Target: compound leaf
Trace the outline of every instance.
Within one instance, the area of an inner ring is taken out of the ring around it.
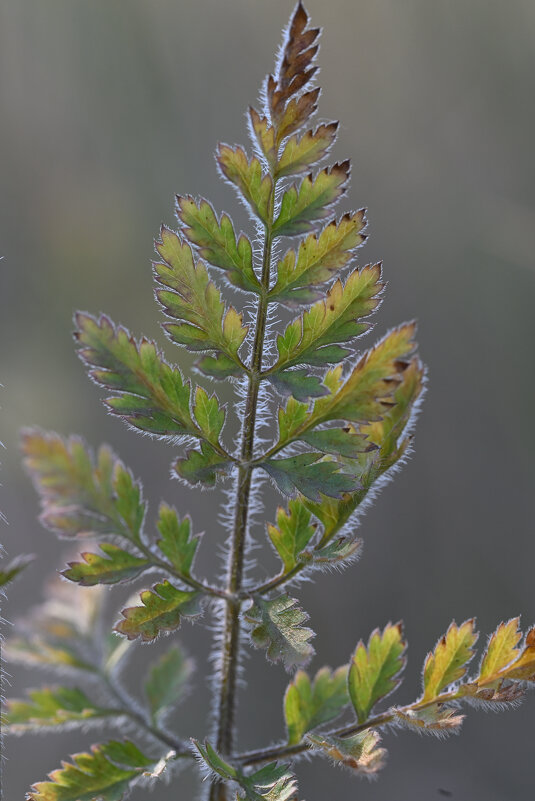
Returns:
[[[75,336],[82,361],[86,364],[90,377],[98,384],[120,394],[107,398],[105,402],[109,409],[134,427],[152,434],[170,437],[181,435],[193,436],[202,439],[206,437],[193,420],[190,411],[190,384],[184,381],[178,368],[168,365],[154,343],[142,338],[138,344],[122,326],[115,327],[111,321],[103,315],[98,319],[79,311],[76,315],[77,330]]]
[[[152,566],[151,561],[145,557],[139,557],[113,544],[103,542],[100,546],[101,553],[81,552],[82,562],[68,562],[68,569],[61,571],[64,577],[85,587],[101,584],[113,584],[132,580]]]
[[[211,204],[202,198],[196,202],[191,196],[184,197],[177,196],[177,216],[183,226],[182,233],[198,250],[201,257],[213,266],[224,270],[230,282],[241,289],[257,292],[261,289],[253,268],[253,255],[251,242],[241,232],[237,240],[231,218],[225,213],[218,219]]]
[[[130,741],[111,741],[105,744],[91,746],[91,751],[73,755],[71,764],[64,762],[61,768],[49,774],[50,781],[40,782],[34,785],[27,797],[29,801],[97,801],[121,801],[130,787],[153,763]]]
[[[378,629],[374,630],[370,636],[367,647],[360,641],[353,656],[349,671],[348,682],[349,693],[360,724],[365,723],[372,709],[377,702],[394,691],[400,683],[399,673],[404,669],[406,644],[403,639],[403,634],[401,624],[388,624],[381,633]]]
[[[91,719],[108,717],[119,713],[117,711],[101,708],[96,705],[78,688],[63,687],[45,688],[27,691],[28,700],[8,699],[6,703],[6,711],[3,720],[6,726],[6,733],[21,734],[30,731],[35,731],[45,728],[58,729],[67,725],[85,724]]]
[[[150,590],[140,592],[141,605],[126,608],[122,610],[123,619],[116,624],[114,630],[132,640],[139,638],[144,642],[149,642],[155,639],[160,634],[175,630],[180,626],[183,617],[192,618],[199,616],[201,612],[200,606],[201,594],[196,591],[184,591],[177,589],[167,580],[156,585]]]
[[[160,717],[171,707],[180,701],[185,691],[189,679],[193,671],[193,662],[185,656],[181,649],[175,645],[163,654],[150,668],[145,684],[145,691],[149,704],[152,721],[156,724]]]
[[[273,231],[276,236],[293,236],[308,232],[312,229],[313,223],[328,216],[331,208],[345,191],[349,177],[350,165],[348,160],[323,169],[315,176],[309,174],[300,182],[299,186],[293,185],[283,193],[278,215],[273,227]]]
[[[273,188],[273,183],[271,177],[263,174],[261,162],[255,157],[249,158],[241,146],[231,147],[225,144],[219,144],[217,151],[217,160],[222,173],[237,189],[240,196],[262,222],[267,223],[270,216],[270,206]]]
[[[306,733],[323,724],[333,720],[340,714],[349,703],[349,697],[347,687],[348,666],[343,666],[332,672],[328,667],[320,668],[312,681],[306,672],[299,670],[287,688],[284,699],[284,712],[286,725],[288,733],[288,744],[292,745],[300,743]]]
[[[191,569],[200,540],[200,535],[191,536],[191,520],[188,515],[181,520],[174,508],[162,503],[159,508],[157,527],[161,537],[157,544],[160,550],[174,567],[183,575],[189,577],[191,573]]]
[[[162,324],[172,341],[193,351],[213,351],[221,353],[231,360],[235,370],[244,369],[237,352],[247,333],[247,328],[242,325],[242,316],[232,307],[227,309],[219,291],[209,278],[205,265],[201,262],[195,263],[189,244],[183,242],[175,232],[162,226],[161,239],[154,244],[163,261],[154,263],[154,272],[157,283],[156,296],[167,316],[179,322]]]
[[[435,699],[444,688],[465,675],[467,663],[473,658],[473,647],[479,635],[474,630],[474,619],[466,620],[460,627],[453,621],[447,631],[438,642],[434,651],[428,654],[425,661],[423,675],[424,694],[422,700],[426,702]]]
[[[101,446],[95,461],[91,452],[78,437],[62,438],[58,434],[29,430],[23,432],[22,445],[26,467],[40,496],[42,510],[40,522],[61,537],[108,535],[121,536],[135,543],[139,543],[147,504],[142,499],[141,486],[114,453],[106,446]]]
[[[374,264],[352,272],[344,284],[338,279],[329,290],[325,299],[318,302],[291,323],[277,340],[278,359],[272,370],[276,371],[299,364],[322,365],[326,363],[340,362],[349,351],[333,343],[347,342],[360,335],[369,328],[369,324],[360,321],[369,315],[377,308],[384,285],[380,280],[381,276],[381,264]]]
[[[325,460],[322,454],[309,452],[294,456],[276,459],[269,459],[257,464],[273,478],[282,494],[289,496],[294,495],[296,490],[312,501],[321,501],[321,494],[336,498],[342,498],[343,494],[355,490],[360,484],[354,476],[340,471],[341,465],[335,461]]]
[[[347,212],[338,223],[334,219],[318,234],[312,233],[302,240],[297,250],[289,249],[277,267],[277,280],[270,292],[270,298],[289,305],[312,302],[321,296],[317,285],[329,279],[335,271],[339,271],[345,267],[353,257],[356,250],[365,240],[365,236],[361,232],[366,227],[365,210],[363,209],[353,214]]]
[[[312,630],[301,625],[308,619],[308,615],[298,606],[296,600],[286,595],[282,595],[268,601],[260,596],[255,597],[252,605],[245,614],[245,620],[252,624],[251,639],[255,647],[266,649],[268,659],[273,662],[282,661],[287,669],[306,664],[315,652],[309,641],[315,634]]]
[[[289,511],[287,512],[280,506],[277,511],[277,525],[268,524],[268,533],[271,541],[283,563],[285,573],[290,572],[300,561],[300,556],[314,535],[316,527],[310,523],[311,514],[300,499],[296,499],[289,502]]]
[[[346,766],[361,775],[375,776],[384,765],[387,753],[385,749],[377,747],[381,737],[376,731],[367,730],[345,738],[333,736],[311,735],[307,738],[313,747],[322,751],[335,762]]]

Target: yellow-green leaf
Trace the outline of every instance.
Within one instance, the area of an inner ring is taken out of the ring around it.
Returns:
[[[333,343],[347,342],[362,334],[370,325],[361,319],[368,317],[377,307],[384,285],[381,281],[381,264],[375,264],[353,271],[344,284],[338,279],[329,290],[324,300],[319,301],[288,325],[284,333],[277,338],[278,360],[271,370],[275,372],[299,364],[321,365],[327,363],[339,362],[347,355],[348,350]]]
[[[347,676],[348,668],[346,664],[333,672],[327,667],[319,669],[312,681],[306,672],[299,670],[287,688],[284,699],[284,712],[289,745],[293,745],[301,742],[305,734],[320,725],[333,720],[340,714],[349,703],[349,699],[347,687]]]
[[[191,536],[191,520],[189,516],[179,519],[176,509],[161,502],[159,509],[159,514],[157,522],[157,527],[161,537],[157,543],[160,550],[174,567],[183,575],[187,577],[191,576],[191,569],[200,540],[200,535]]]
[[[316,288],[318,284],[329,279],[333,273],[344,268],[353,257],[356,250],[365,240],[365,236],[362,232],[366,225],[365,210],[363,209],[353,214],[347,212],[338,223],[334,219],[319,234],[311,233],[301,242],[297,250],[289,249],[277,267],[277,280],[270,293],[270,298],[288,304],[308,303],[320,297],[320,291]]]
[[[298,186],[294,184],[283,193],[278,215],[273,228],[274,234],[278,236],[292,236],[311,231],[314,222],[326,218],[329,214],[331,208],[345,191],[349,177],[350,165],[348,160],[323,169],[314,177],[311,173],[303,179]]]
[[[296,499],[289,502],[289,511],[287,512],[280,506],[277,511],[277,526],[269,524],[267,528],[270,539],[283,563],[285,572],[289,572],[299,563],[301,555],[315,533],[315,526],[310,524],[311,514],[300,499]]]
[[[506,623],[500,623],[498,627],[491,637],[482,660],[478,682],[482,682],[499,673],[510,664],[514,662],[521,652],[518,645],[522,636],[519,626],[519,617],[510,620]]]
[[[406,644],[403,638],[402,627],[399,623],[395,625],[388,624],[381,633],[378,628],[371,633],[367,646],[360,640],[354,653],[350,666],[348,680],[349,693],[360,724],[366,722],[371,711],[376,703],[387,696],[395,690],[401,681],[400,674],[404,667],[406,660],[405,656]]]
[[[381,737],[376,731],[370,730],[357,733],[349,737],[342,738],[330,735],[308,735],[308,739],[313,748],[321,751],[335,762],[348,767],[358,774],[374,777],[384,765],[387,753],[385,749],[378,747]]]
[[[6,733],[21,734],[30,731],[35,731],[45,729],[58,729],[64,726],[82,725],[93,719],[100,719],[121,714],[111,709],[102,708],[93,703],[84,692],[77,688],[63,687],[46,687],[41,689],[27,691],[28,699],[8,699],[6,703],[6,709],[3,721]]]
[[[163,261],[154,263],[155,278],[159,286],[156,291],[156,295],[166,314],[177,322],[162,324],[172,341],[193,351],[212,351],[226,355],[233,362],[234,370],[243,367],[238,352],[247,333],[247,327],[242,326],[242,317],[232,306],[227,310],[219,291],[209,279],[205,264],[199,261],[195,263],[189,244],[182,242],[179,235],[162,226],[161,239],[154,244]]]
[[[314,130],[309,130],[301,135],[295,134],[287,140],[280,156],[276,170],[277,177],[293,175],[306,171],[326,156],[335,141],[338,127],[338,121],[327,124],[321,124]]]
[[[263,174],[262,165],[256,157],[248,158],[244,150],[240,146],[232,147],[219,143],[217,155],[218,163],[223,174],[237,189],[241,197],[264,224],[269,220],[272,191],[273,185],[271,177]]]
[[[68,562],[68,569],[61,571],[64,577],[85,587],[100,584],[115,584],[120,582],[131,581],[153,565],[146,557],[139,557],[113,544],[103,542],[100,546],[101,553],[81,552],[82,562]]]
[[[149,642],[155,639],[160,634],[175,630],[180,626],[183,617],[194,618],[201,614],[200,603],[201,597],[198,591],[183,591],[176,588],[168,580],[155,585],[151,590],[146,590],[140,593],[141,605],[122,609],[122,613],[124,619],[117,623],[114,630],[131,640],[139,638],[144,642]]]
[[[478,636],[474,629],[474,619],[466,620],[460,627],[453,621],[447,631],[438,642],[434,651],[428,654],[424,665],[423,678],[424,692],[422,700],[426,702],[437,697],[444,688],[461,678],[465,674],[467,665],[474,655],[473,648]]]
[[[251,241],[241,232],[237,239],[231,219],[227,214],[222,214],[219,219],[210,203],[202,198],[196,201],[191,197],[177,196],[177,216],[182,225],[182,233],[198,250],[202,258],[215,267],[225,270],[228,278],[235,286],[250,291],[259,292],[260,285],[253,268],[253,257]]]

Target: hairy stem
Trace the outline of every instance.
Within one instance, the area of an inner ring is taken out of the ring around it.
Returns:
[[[256,320],[255,334],[249,374],[249,383],[242,426],[242,441],[236,488],[235,514],[229,563],[226,606],[220,667],[221,671],[218,704],[217,733],[217,749],[221,754],[231,755],[234,743],[235,702],[240,646],[240,614],[242,601],[241,594],[252,475],[258,397],[261,378],[262,362],[267,316],[272,244],[272,231],[275,193],[273,187],[270,204],[270,215],[265,231],[261,280],[262,290],[259,297]],[[225,785],[214,780],[210,792],[210,801],[226,801],[227,794]]]

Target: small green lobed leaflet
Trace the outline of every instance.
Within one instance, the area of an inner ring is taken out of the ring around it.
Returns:
[[[283,193],[278,216],[274,223],[274,233],[278,236],[295,236],[312,230],[314,222],[329,217],[331,208],[346,190],[350,172],[350,164],[347,160],[330,167],[326,167],[315,176],[309,174],[297,185],[293,185]]]
[[[93,586],[97,584],[114,584],[133,579],[152,566],[151,560],[146,557],[139,557],[111,543],[103,543],[99,545],[101,553],[81,552],[82,562],[68,562],[68,568],[62,571],[62,575],[71,581],[76,582],[81,586]]]
[[[298,606],[296,600],[286,595],[281,595],[272,599],[267,600],[259,596],[254,597],[252,604],[244,614],[245,621],[251,625],[251,642],[254,647],[265,649],[267,657],[272,662],[282,661],[287,670],[299,665],[305,665],[315,652],[309,641],[314,635],[312,629],[300,625],[308,620],[308,615]]]
[[[147,757],[130,741],[111,741],[104,744],[92,746],[90,752],[77,753],[71,757],[72,763],[63,762],[63,767],[49,774],[50,781],[40,782],[33,785],[27,801],[102,801],[121,801],[134,782],[144,775],[155,764]]]
[[[267,528],[269,537],[283,564],[284,572],[288,573],[300,562],[303,552],[316,533],[316,526],[311,523],[311,512],[297,499],[289,502],[288,513],[280,506],[277,510],[277,525],[268,524]]]
[[[155,723],[182,699],[186,691],[189,680],[194,668],[192,660],[188,658],[178,646],[174,645],[165,652],[156,662],[152,664],[145,682],[144,688],[149,704],[151,719]]]
[[[309,735],[308,740],[313,748],[318,750],[328,757],[332,759],[335,764],[340,764],[349,768],[357,774],[373,777],[384,767],[387,751],[377,746],[381,739],[378,733],[372,730],[357,733],[350,737],[342,738],[334,736]]]
[[[191,535],[191,520],[189,516],[180,519],[176,510],[165,503],[160,503],[157,525],[161,538],[157,543],[160,550],[173,566],[184,576],[191,576],[191,570],[200,541],[200,535]]]
[[[405,666],[405,656],[406,644],[404,640],[401,624],[388,624],[381,633],[378,628],[371,634],[367,646],[360,640],[353,655],[349,670],[348,681],[349,694],[360,724],[365,723],[374,706],[378,701],[392,693],[400,683],[399,675]]]
[[[347,688],[348,666],[344,665],[332,672],[327,666],[319,670],[312,680],[305,671],[299,670],[285,692],[284,701],[284,714],[288,736],[288,744],[293,745],[301,742],[305,734],[321,725],[334,720],[348,707],[350,701]]]
[[[39,731],[45,729],[56,729],[70,725],[86,723],[90,720],[100,719],[117,715],[117,711],[100,707],[92,702],[83,691],[77,688],[63,687],[46,687],[41,689],[28,691],[28,700],[12,699],[7,702],[5,714],[3,718],[6,733],[22,734],[28,731]]]
[[[438,642],[433,652],[428,653],[425,663],[423,674],[424,691],[423,700],[428,701],[436,698],[443,689],[459,679],[465,674],[468,662],[474,657],[473,647],[479,634],[474,630],[475,622],[474,618],[466,621],[459,627],[454,621],[443,636]]]
[[[202,594],[197,591],[184,591],[177,588],[167,580],[157,584],[150,590],[145,590],[140,593],[141,606],[128,607],[122,610],[123,619],[116,624],[114,630],[125,636],[130,640],[139,639],[143,642],[150,642],[154,640],[161,634],[176,630],[181,624],[183,617],[190,618],[198,617],[201,613],[201,606]]]
[[[266,224],[269,218],[269,206],[272,198],[273,184],[271,177],[263,173],[262,166],[256,157],[249,158],[241,146],[231,147],[225,144],[219,144],[216,156],[222,175],[232,183],[256,217]]]

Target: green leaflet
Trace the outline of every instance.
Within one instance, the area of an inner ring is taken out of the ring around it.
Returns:
[[[289,513],[279,506],[277,513],[277,525],[267,525],[268,533],[271,541],[283,563],[285,573],[289,573],[301,560],[301,555],[315,533],[316,527],[310,524],[311,514],[300,499],[289,501]]]
[[[84,562],[68,562],[68,569],[61,571],[64,577],[85,587],[101,584],[113,584],[132,580],[153,565],[146,557],[138,557],[110,543],[103,543],[99,546],[101,553],[84,552],[80,554]]]
[[[319,502],[323,494],[335,498],[341,498],[343,494],[357,489],[360,485],[359,481],[351,474],[340,472],[342,465],[333,460],[325,460],[322,454],[309,452],[290,457],[266,460],[257,464],[265,470],[276,483],[278,488],[284,496],[293,496],[297,490],[309,500]]]
[[[522,636],[519,626],[519,617],[510,620],[506,623],[501,623],[491,637],[483,657],[479,673],[479,681],[483,681],[494,676],[516,660],[520,653],[518,646]]]
[[[288,744],[293,745],[301,742],[306,733],[323,724],[333,720],[349,705],[349,698],[347,688],[347,664],[332,672],[327,666],[319,670],[313,680],[302,670],[298,671],[286,691],[284,698],[284,713],[288,736]]]
[[[311,231],[313,223],[328,216],[331,208],[345,191],[349,177],[350,165],[348,160],[323,169],[315,177],[311,174],[305,177],[298,186],[293,185],[283,193],[278,216],[273,227],[273,231],[276,236],[292,236]]]
[[[157,544],[160,550],[174,567],[183,575],[190,577],[191,569],[200,540],[200,535],[192,536],[191,531],[191,518],[187,516],[180,520],[175,509],[164,503],[160,503],[157,527],[161,537]]]
[[[114,453],[106,445],[100,448],[95,461],[91,452],[78,437],[64,438],[52,432],[46,433],[35,430],[27,430],[23,432],[22,443],[25,465],[40,497],[42,510],[40,521],[48,528],[62,537],[106,535],[111,534],[121,536],[135,543],[139,543],[147,504],[142,499],[141,486]]]
[[[287,140],[280,156],[276,172],[277,177],[295,175],[306,171],[312,166],[323,159],[327,154],[336,140],[338,122],[332,122],[328,124],[321,124],[314,130],[309,130],[302,134],[296,134]]]
[[[260,291],[260,285],[253,268],[252,244],[242,232],[237,239],[231,219],[226,213],[218,219],[211,204],[204,199],[196,201],[189,196],[185,197],[177,196],[177,217],[183,226],[181,232],[198,250],[202,258],[215,267],[225,270],[227,277],[232,284],[244,290],[256,292]]]
[[[129,788],[144,772],[154,764],[131,742],[111,741],[105,744],[92,746],[91,751],[73,755],[71,763],[63,762],[62,767],[49,774],[50,781],[40,782],[34,785],[27,797],[29,801],[98,801],[121,801]]]
[[[365,241],[365,236],[361,232],[366,227],[365,210],[363,209],[353,214],[347,212],[338,223],[334,219],[319,234],[311,233],[300,242],[297,252],[291,248],[277,265],[277,280],[270,292],[270,299],[289,305],[312,302],[322,296],[317,285],[328,280],[334,272],[340,271],[350,262],[356,250]]]
[[[28,700],[10,699],[6,702],[6,712],[3,721],[6,726],[6,733],[20,734],[30,731],[37,731],[46,728],[55,729],[67,725],[83,724],[91,719],[108,717],[118,713],[96,706],[79,688],[60,687],[50,688],[46,687],[42,689],[28,691]]]
[[[283,370],[266,375],[266,377],[282,396],[290,395],[300,401],[306,401],[310,398],[320,397],[328,393],[327,389],[322,383],[320,378],[310,374],[308,369],[301,369]]]
[[[227,357],[232,362],[234,371],[244,369],[238,353],[248,330],[242,324],[242,316],[232,307],[227,309],[219,291],[209,279],[205,265],[201,262],[195,263],[190,246],[182,241],[177,234],[163,227],[161,231],[161,241],[154,244],[164,262],[154,264],[155,277],[159,286],[156,290],[156,295],[166,314],[180,323],[164,323],[163,327],[172,341],[193,351],[214,351]]]
[[[244,793],[237,795],[237,799],[243,801],[294,801],[297,788],[295,776],[288,770],[288,766],[274,762],[269,763],[254,773],[246,775],[240,770],[223,759],[208,741],[203,744],[193,739],[194,744],[205,763],[212,773],[226,781],[236,782]]]
[[[214,488],[219,474],[226,472],[232,463],[230,458],[226,459],[221,456],[218,452],[207,443],[202,442],[200,451],[194,450],[188,450],[185,457],[178,458],[172,465],[172,474],[173,474],[193,485],[201,484],[208,488]]]
[[[360,724],[365,723],[371,711],[376,703],[394,691],[400,683],[399,675],[404,668],[406,660],[405,656],[406,644],[404,640],[401,624],[393,625],[389,623],[381,633],[377,628],[370,636],[367,647],[360,641],[354,653],[349,671],[348,680],[349,694]]]
[[[395,405],[384,410],[381,420],[361,426],[357,429],[375,449],[361,454],[358,458],[362,488],[340,500],[323,497],[321,503],[315,504],[306,503],[323,525],[324,531],[320,547],[331,540],[340,529],[346,523],[377,480],[405,455],[410,440],[404,433],[423,388],[423,368],[417,359],[413,359],[401,374],[402,378],[394,393]],[[293,430],[299,423],[300,409],[292,410],[296,403],[287,406],[291,413],[288,424],[294,420],[298,420]],[[281,433],[286,431],[284,418]],[[356,470],[356,460],[352,460],[353,469]]]
[[[408,728],[419,733],[430,734],[435,734],[442,736],[458,732],[466,715],[460,714],[453,709],[436,704],[419,709],[412,710],[412,709],[403,710],[394,708],[393,711],[396,720]]]
[[[0,589],[11,583],[34,559],[34,556],[20,556],[16,557],[0,569]]]
[[[196,591],[183,591],[176,588],[168,580],[155,585],[151,590],[146,590],[140,593],[141,606],[128,607],[122,610],[123,619],[116,624],[114,630],[131,640],[139,638],[144,642],[150,642],[161,634],[175,630],[180,626],[183,617],[192,618],[199,616],[201,612],[200,604],[201,594]]]
[[[428,701],[437,697],[442,690],[465,674],[467,663],[473,658],[473,647],[479,635],[474,630],[475,620],[471,619],[464,622],[460,627],[453,621],[449,627],[447,632],[438,642],[434,651],[428,654],[425,661],[423,673],[423,682],[424,688],[423,701]]]
[[[143,338],[138,344],[123,327],[115,327],[111,321],[103,315],[98,319],[84,313],[76,313],[77,330],[75,335],[81,359],[86,365],[90,376],[94,381],[107,389],[113,390],[119,394],[107,398],[105,402],[109,409],[134,427],[152,434],[173,437],[180,435],[189,435],[210,441],[210,432],[203,431],[192,419],[190,411],[190,384],[184,381],[178,368],[169,365],[157,349],[155,344]],[[215,440],[212,445],[220,447]]]
[[[244,150],[239,145],[233,148],[224,144],[219,144],[217,151],[217,160],[222,173],[237,189],[239,194],[249,206],[253,212],[265,224],[269,218],[269,211],[272,195],[273,184],[270,176],[263,174],[262,167],[258,159],[254,157],[249,160]]]
[[[265,116],[261,116],[254,108],[250,107],[249,112],[250,132],[253,145],[257,146],[261,153],[265,158],[271,170],[275,171],[278,159],[277,154],[278,148],[276,131]]]
[[[333,420],[346,420],[368,424],[372,421],[380,421],[393,405],[396,389],[403,379],[403,373],[410,364],[403,360],[410,356],[415,347],[413,340],[414,324],[408,324],[394,330],[370,350],[363,355],[346,380],[342,381],[342,370],[341,365],[328,372],[324,379],[324,383],[330,393],[316,400],[311,414],[306,405],[289,400],[286,409],[279,410],[279,438],[276,448],[278,450],[303,436],[323,423]]]
[[[277,142],[281,142],[286,137],[300,129],[317,110],[317,103],[321,89],[318,87],[306,92],[296,98],[292,98],[287,104],[282,113],[278,114],[277,126]]]
[[[315,651],[308,641],[315,635],[312,630],[301,625],[308,619],[308,615],[298,606],[296,600],[286,595],[282,595],[268,601],[260,596],[255,597],[252,606],[245,612],[244,619],[253,626],[251,633],[251,640],[253,645],[258,648],[266,649],[268,659],[273,662],[282,661],[286,668],[290,669],[297,665],[304,665],[309,661]]]
[[[364,333],[370,325],[360,321],[371,314],[379,305],[379,297],[384,287],[381,281],[381,265],[374,264],[352,272],[344,285],[338,279],[329,290],[325,299],[321,300],[288,325],[284,333],[277,338],[278,360],[271,370],[276,372],[282,369],[304,363],[316,365],[341,361],[349,351],[334,343],[347,342]]]
[[[358,733],[350,737],[342,738],[333,736],[309,735],[308,740],[315,749],[319,749],[334,761],[350,768],[357,773],[362,775],[375,776],[384,765],[387,753],[385,749],[377,747],[381,739],[376,731],[371,730]]]
[[[160,717],[171,707],[175,705],[181,700],[194,667],[192,660],[188,659],[176,644],[163,654],[150,668],[145,684],[145,693],[147,697],[153,723],[157,723]]]
[[[368,440],[366,435],[358,434],[350,425],[342,428],[331,428],[312,431],[305,433],[302,437],[302,441],[323,452],[341,456],[351,459],[358,458],[360,454],[366,453],[375,450],[379,447]]]

